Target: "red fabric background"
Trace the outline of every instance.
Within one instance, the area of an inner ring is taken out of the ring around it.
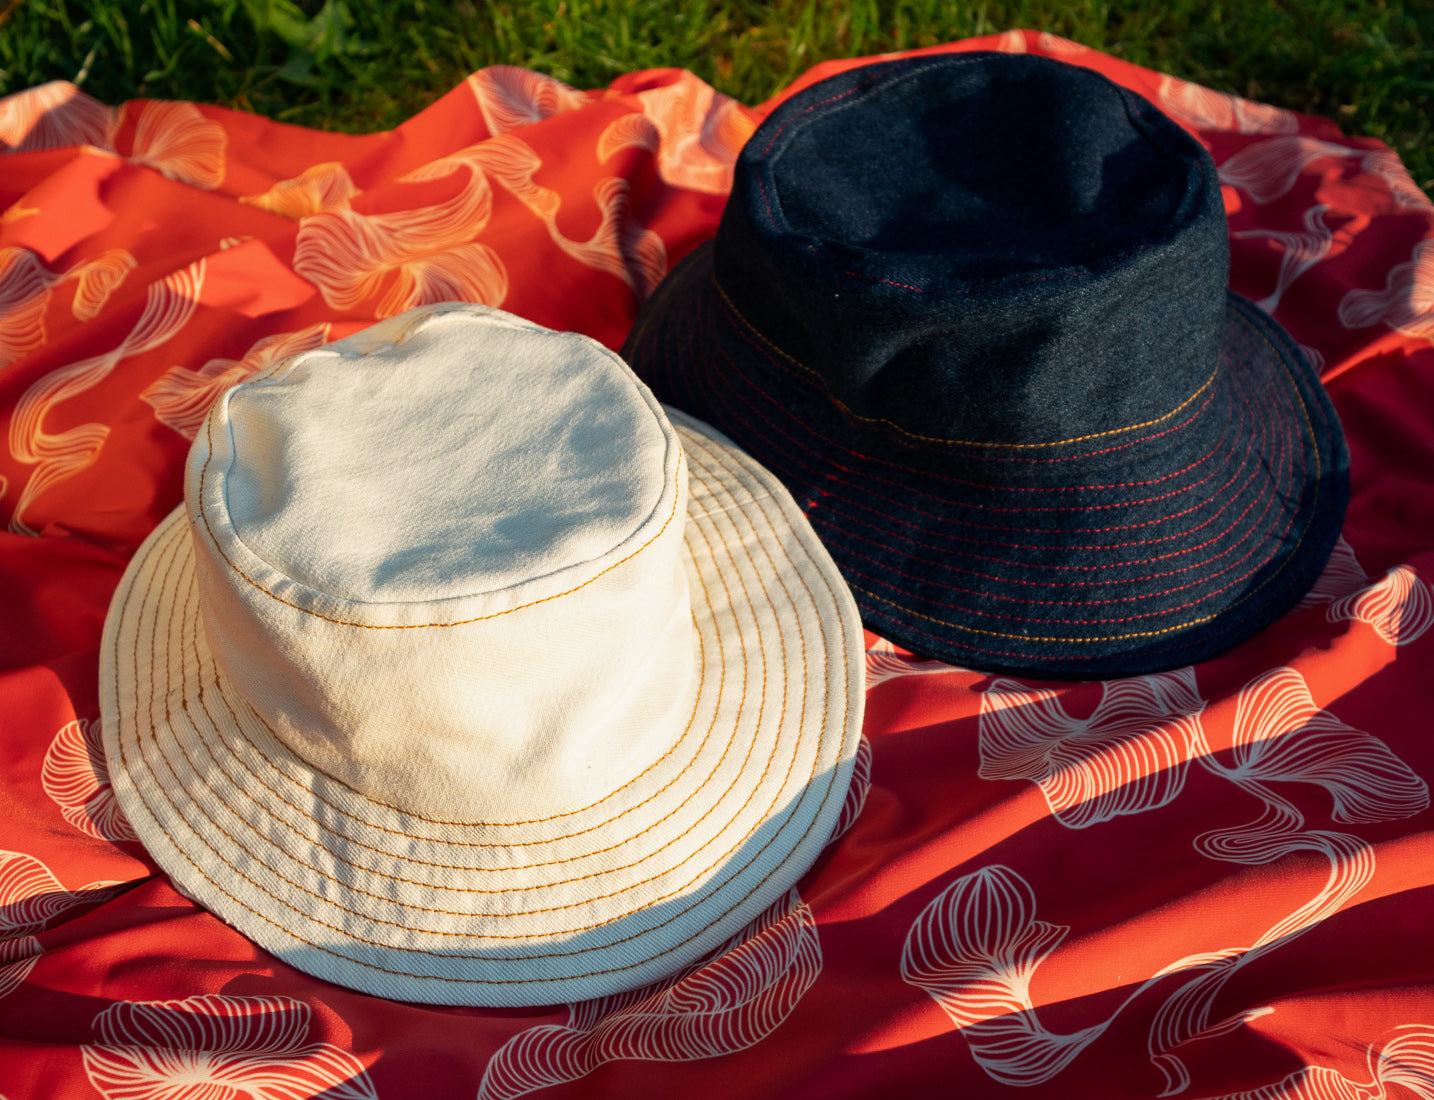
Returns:
[[[1434,768],[1434,208],[1380,142],[1343,136],[1332,123],[1221,95],[1042,34],[1011,32],[941,48],[1031,50],[1094,68],[1151,98],[1204,140],[1220,166],[1231,230],[1233,287],[1270,308],[1320,366],[1350,439],[1353,493],[1342,543],[1306,604],[1234,651],[1192,669],[1104,684],[1023,683],[912,658],[869,634],[867,743],[840,833],[794,892],[711,960],[655,988],[612,999],[524,1011],[429,1008],[374,999],[293,972],[185,898],[151,864],[115,805],[99,750],[95,666],[108,599],[138,541],[177,502],[188,439],[212,396],[260,365],[422,302],[468,297],[617,345],[660,274],[716,228],[736,150],[767,109],[740,107],[677,69],[635,73],[588,93],[518,69],[486,69],[393,132],[356,137],[314,133],[204,105],[134,101],[112,109],[56,84],[0,100],[0,493],[0,1092],[9,1097],[515,1097],[644,1096],[820,1098],[886,1096],[1434,1098],[1434,863],[1428,783]],[[798,87],[859,62],[818,65]]]

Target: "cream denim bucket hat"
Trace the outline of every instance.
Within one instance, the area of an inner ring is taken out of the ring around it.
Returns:
[[[382,997],[431,1003],[515,1007],[602,996],[658,980],[715,948],[790,887],[815,859],[839,816],[855,753],[863,703],[858,612],[834,565],[782,485],[711,427],[662,407],[616,355],[584,336],[550,331],[484,306],[448,304],[413,310],[332,345],[292,357],[221,395],[188,456],[184,501],[141,546],[112,599],[101,650],[101,707],[112,785],[143,843],[182,889],[281,960],[315,976]]]

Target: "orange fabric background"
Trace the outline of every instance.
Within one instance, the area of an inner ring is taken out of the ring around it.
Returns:
[[[167,1097],[243,1088],[260,1097],[600,1096],[841,1097],[932,1095],[1434,1098],[1434,850],[1428,782],[1434,770],[1434,207],[1380,142],[1343,136],[1332,123],[1221,95],[1042,34],[1014,32],[940,48],[1029,50],[1094,68],[1147,96],[1205,141],[1220,167],[1231,230],[1232,286],[1270,309],[1319,365],[1350,438],[1353,491],[1343,541],[1303,606],[1235,650],[1192,669],[1101,684],[1022,683],[913,658],[869,634],[867,743],[837,836],[796,890],[712,959],[651,989],[582,1004],[504,1011],[399,1005],[325,984],[281,965],[177,892],[148,860],[114,802],[99,749],[95,663],[108,599],[138,541],[177,503],[188,442],[213,396],[259,366],[426,301],[475,299],[619,346],[641,301],[667,269],[716,228],[738,148],[772,104],[746,109],[678,69],[635,73],[587,93],[520,69],[485,69],[390,134],[319,134],[208,106],[136,100],[112,109],[58,84],[0,99],[0,106],[0,566],[0,813],[0,1093],[10,1097]],[[818,65],[797,88],[859,61]]]

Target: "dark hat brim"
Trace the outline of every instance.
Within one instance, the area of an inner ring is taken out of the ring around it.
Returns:
[[[801,363],[767,340],[740,312],[715,278],[710,241],[675,267],[638,318],[623,354],[661,399],[718,425],[789,487],[839,565],[870,629],[911,650],[971,668],[1042,678],[1100,678],[1147,673],[1191,664],[1223,652],[1261,630],[1294,605],[1319,575],[1338,537],[1348,497],[1348,452],[1329,396],[1297,344],[1272,318],[1238,295],[1228,294],[1219,361],[1201,387],[1147,422],[1071,439],[1021,444],[924,438],[843,407],[823,385],[818,365]]]

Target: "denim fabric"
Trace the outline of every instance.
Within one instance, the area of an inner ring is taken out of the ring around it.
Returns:
[[[1347,452],[1330,400],[1295,343],[1257,307],[1227,292],[1228,236],[1214,164],[1199,144],[1142,98],[1085,69],[1034,56],[970,53],[868,65],[810,87],[775,110],[744,148],[717,236],[673,271],[640,315],[623,353],[662,399],[717,424],[787,483],[842,568],[869,627],[913,650],[979,669],[1047,677],[1111,677],[1174,667],[1212,656],[1256,632],[1293,605],[1319,574],[1339,532],[1348,491]]]

